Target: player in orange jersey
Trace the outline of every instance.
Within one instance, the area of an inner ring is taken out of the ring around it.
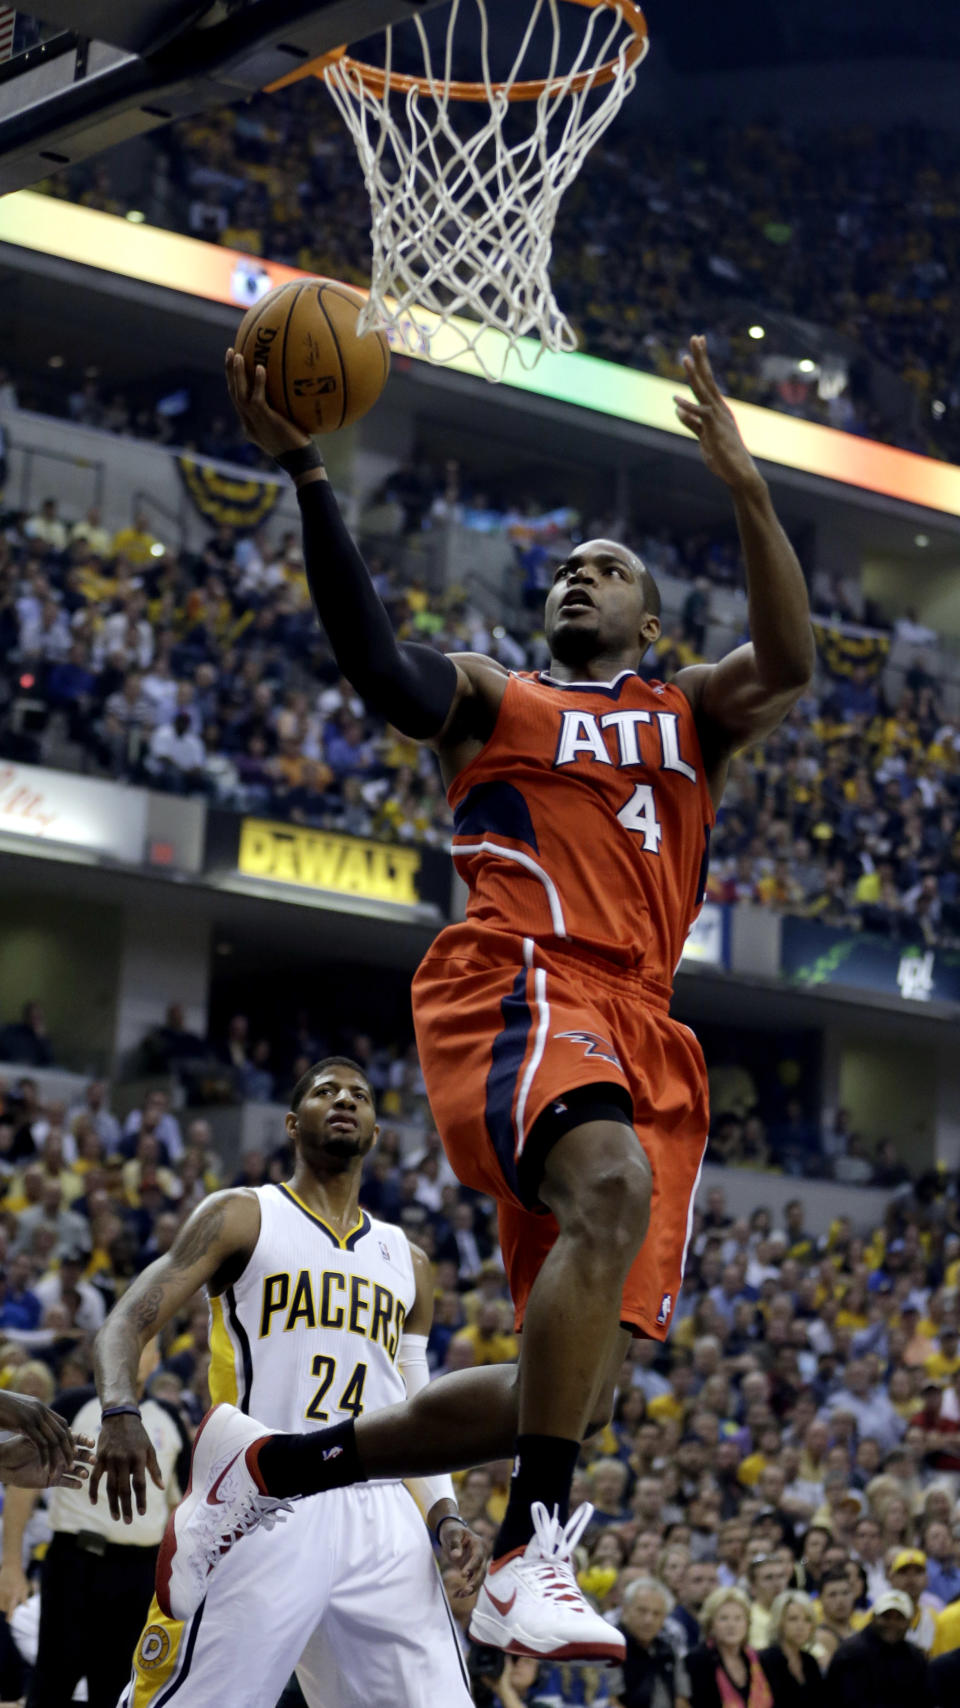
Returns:
[[[363,1475],[397,1474],[399,1462],[429,1451],[434,1470],[502,1455],[505,1426],[516,1433],[513,1490],[470,1630],[481,1641],[543,1656],[620,1656],[623,1640],[587,1606],[569,1559],[581,1515],[566,1523],[569,1488],[581,1440],[606,1407],[629,1333],[664,1337],[676,1304],[708,1122],[706,1073],[696,1038],[669,1015],[673,973],[703,896],[710,829],[732,752],[774,730],[811,680],[814,652],[802,571],[711,371],[704,338],[693,338],[684,366],[694,397],[677,396],[677,415],[698,439],[706,465],[730,488],[746,566],[752,641],[713,664],[692,665],[667,684],[643,681],[637,667],[660,632],[659,594],[643,563],[621,543],[593,539],[559,565],[545,608],[551,667],[541,674],[515,673],[478,654],[447,656],[397,639],[334,501],[318,449],[266,404],[263,371],[249,387],[242,360],[228,352],[228,384],[247,436],[294,474],[301,503],[307,580],[342,673],[374,712],[435,748],[455,815],[454,860],[470,891],[466,920],[441,931],[414,978],[417,1039],[430,1102],[460,1181],[497,1198],[505,1264],[523,1333],[517,1384],[476,1387],[486,1372],[466,1372],[456,1400],[424,1394],[398,1412],[301,1438],[274,1436],[257,1450],[262,1485],[273,1495],[314,1492]]]

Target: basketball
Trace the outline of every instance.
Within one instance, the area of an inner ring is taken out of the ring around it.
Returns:
[[[265,366],[267,396],[271,406],[312,436],[334,432],[359,420],[372,408],[384,389],[390,370],[390,350],[386,334],[380,329],[357,335],[357,321],[365,300],[361,293],[342,283],[313,278],[276,286],[246,313],[238,330],[235,348],[243,356],[251,380],[257,365]]]

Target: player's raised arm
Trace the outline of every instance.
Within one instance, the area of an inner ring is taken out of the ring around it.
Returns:
[[[258,365],[251,385],[242,356],[227,350],[226,377],[231,399],[248,439],[283,465],[295,480],[302,518],[305,570],[314,607],[330,641],[340,671],[368,707],[410,737],[424,741],[436,740],[455,719],[462,728],[467,707],[477,702],[477,733],[484,734],[484,709],[469,671],[425,644],[398,642],[388,613],[376,591],[363,557],[343,521],[318,448],[310,438],[266,402],[266,371]]]
[[[702,727],[717,734],[729,751],[776,728],[812,678],[815,656],[807,593],[801,567],[774,510],[767,484],[745,447],[733,415],[720,392],[707,355],[705,338],[695,337],[684,363],[694,399],[678,394],[675,398],[678,419],[698,437],[705,464],[729,487],[733,500],[746,567],[751,643],[734,650],[714,665],[692,666],[678,673],[676,683],[690,698]]]
[[[164,1486],[154,1450],[140,1419],[137,1391],[137,1370],[142,1349],[200,1288],[222,1273],[226,1282],[236,1278],[254,1248],[259,1234],[259,1205],[253,1193],[229,1191],[212,1194],[199,1205],[180,1230],[170,1250],[141,1273],[114,1308],[96,1337],[94,1348],[95,1380],[104,1413],[90,1485],[90,1500],[95,1503],[100,1482],[105,1475],[111,1516],[132,1523],[130,1488],[132,1483],[140,1515],[146,1511],[146,1470],[158,1488]]]

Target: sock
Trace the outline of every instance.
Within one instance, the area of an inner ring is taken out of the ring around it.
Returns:
[[[515,1463],[507,1509],[493,1547],[493,1560],[526,1546],[533,1534],[531,1506],[534,1501],[541,1501],[550,1513],[557,1507],[561,1524],[565,1524],[569,1516],[569,1493],[581,1443],[551,1436],[531,1434],[518,1436]]]
[[[250,1468],[259,1478],[265,1493],[274,1498],[290,1498],[315,1494],[367,1480],[357,1452],[354,1419],[320,1431],[298,1434],[270,1434],[251,1454]]]

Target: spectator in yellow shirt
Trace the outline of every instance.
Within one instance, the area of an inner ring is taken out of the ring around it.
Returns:
[[[668,655],[672,663],[676,659],[674,667],[685,666],[697,662],[699,656],[684,637],[682,624],[676,623],[669,631],[661,636],[654,646],[654,651],[658,661]]]
[[[750,1489],[757,1484],[763,1471],[769,1463],[777,1459],[781,1446],[780,1430],[776,1424],[770,1423],[765,1427],[760,1429],[755,1450],[743,1458],[737,1473],[739,1482]]]
[[[478,1313],[476,1322],[460,1331],[452,1340],[451,1346],[469,1346],[473,1352],[475,1367],[510,1362],[516,1359],[518,1350],[514,1333],[504,1331],[501,1307],[497,1302],[491,1302],[483,1306]]]
[[[209,1313],[207,1304],[205,1299],[191,1309],[188,1328],[174,1339],[165,1355],[168,1359],[185,1352],[197,1355],[204,1354],[209,1351]]]
[[[483,1262],[478,1273],[475,1287],[462,1296],[462,1307],[465,1320],[468,1325],[476,1323],[483,1306],[493,1304],[500,1312],[506,1296],[506,1277],[502,1266],[495,1259],[489,1259]]]
[[[936,1352],[935,1342],[928,1335],[924,1334],[920,1326],[919,1310],[916,1305],[908,1301],[901,1307],[900,1325],[906,1336],[906,1343],[902,1355],[903,1363],[909,1367],[919,1366],[924,1367],[927,1359]]]
[[[945,1325],[940,1331],[938,1349],[924,1360],[924,1369],[927,1376],[935,1380],[942,1381],[953,1378],[960,1369],[960,1340],[956,1327]]]
[[[676,1361],[670,1375],[670,1392],[663,1394],[658,1394],[648,1401],[647,1416],[660,1424],[669,1419],[681,1423],[693,1394],[694,1374],[692,1357],[688,1351],[681,1360]]]
[[[135,515],[131,526],[116,533],[113,542],[113,554],[124,557],[131,565],[142,566],[146,564],[156,555],[153,549],[159,543],[149,528],[146,512],[138,511]]]
[[[940,1613],[936,1619],[933,1643],[930,1652],[931,1658],[960,1649],[960,1600],[951,1604]]]
[[[679,1422],[683,1420],[685,1408],[684,1404],[673,1391],[669,1393],[655,1396],[648,1404],[647,1415],[654,1421],[659,1423],[668,1418]]]
[[[128,1204],[133,1208],[139,1208],[141,1182],[147,1177],[156,1182],[167,1197],[174,1198],[178,1190],[176,1180],[169,1168],[159,1165],[160,1146],[152,1133],[142,1133],[138,1140],[136,1156],[124,1164],[121,1171],[124,1190]]]

